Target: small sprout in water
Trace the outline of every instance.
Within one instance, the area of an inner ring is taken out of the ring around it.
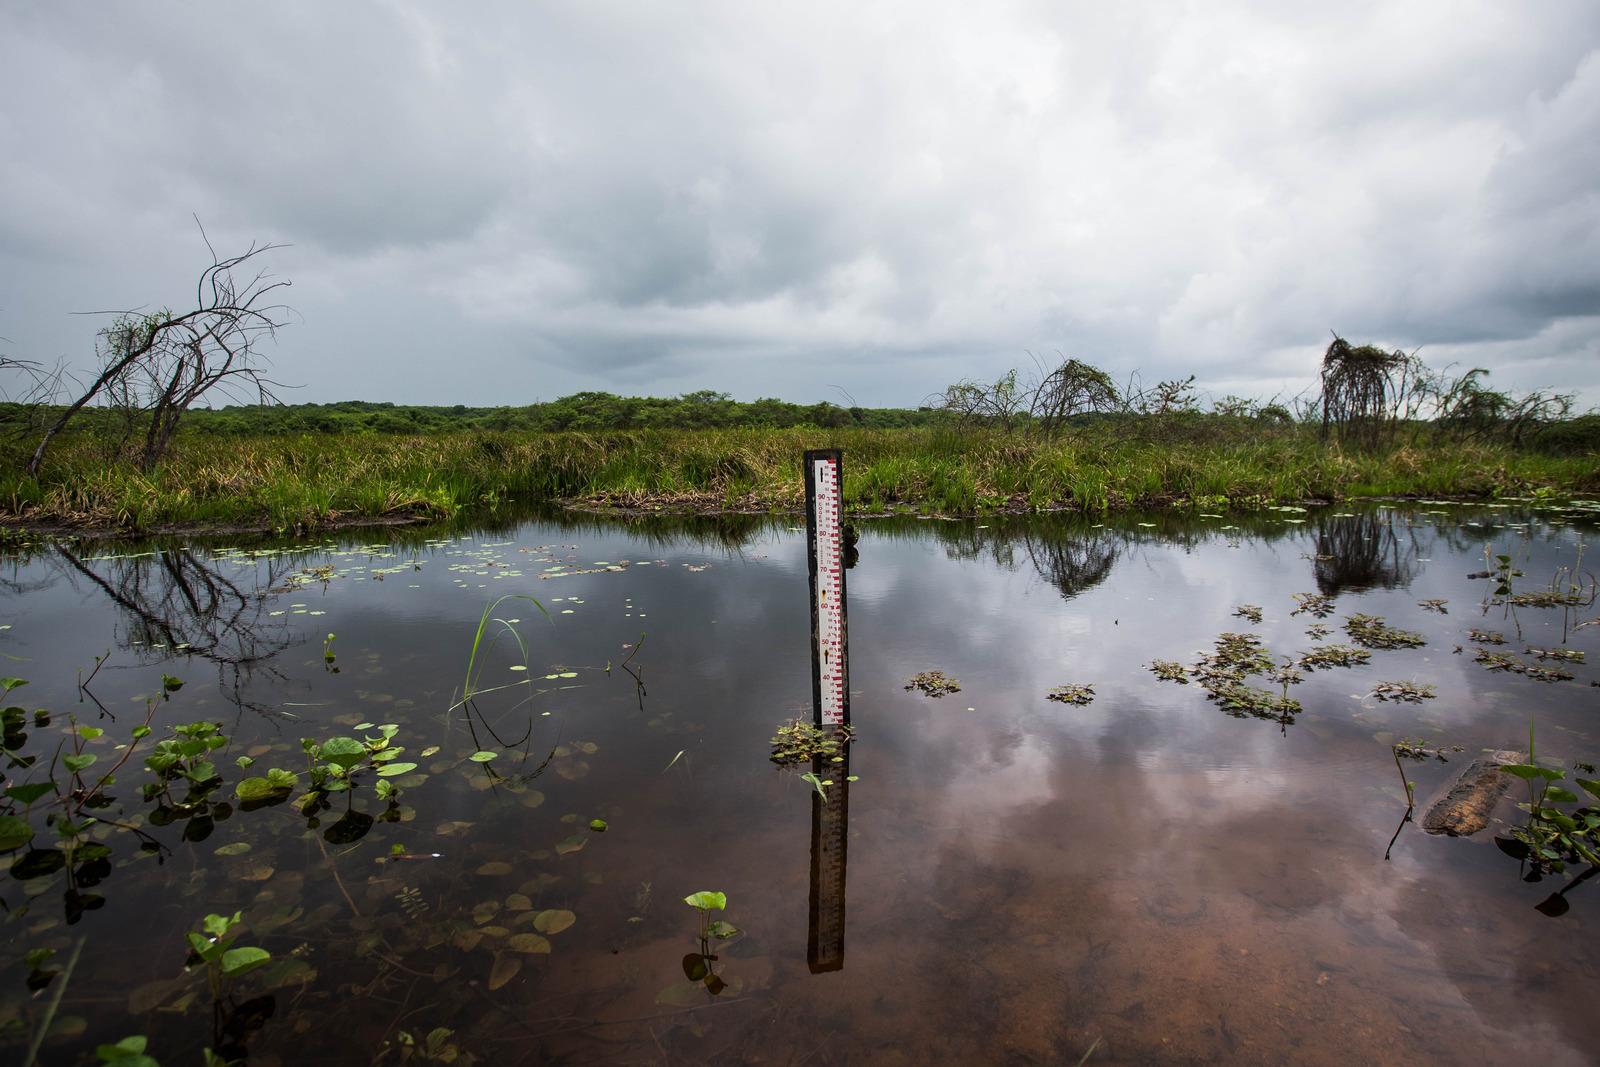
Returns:
[[[916,690],[930,697],[937,698],[960,691],[961,687],[957,679],[947,676],[942,670],[929,670],[917,674],[910,678],[904,687],[907,691]]]
[[[1094,698],[1094,690],[1092,685],[1063,685],[1051,689],[1046,698],[1053,701],[1075,705],[1086,705],[1092,702]]]
[[[168,694],[180,690],[184,684],[182,680],[171,675],[163,674],[162,679],[163,694]]]
[[[832,782],[820,779],[814,772],[807,772],[801,775],[801,780],[805,781],[811,784],[825,803],[827,800],[827,794],[824,787]]]
[[[1233,612],[1234,616],[1244,618],[1254,624],[1261,624],[1263,616],[1262,608],[1258,605],[1244,604],[1236,607]]]
[[[1497,631],[1488,631],[1475,628],[1470,628],[1468,634],[1469,640],[1479,643],[1498,645],[1502,645],[1506,643],[1504,635]]]
[[[608,824],[605,819],[595,818],[590,820],[589,827],[593,832],[605,832],[608,828]]]
[[[1422,600],[1418,602],[1418,606],[1425,610],[1432,611],[1442,614],[1448,614],[1447,607],[1448,600],[1435,598]]]

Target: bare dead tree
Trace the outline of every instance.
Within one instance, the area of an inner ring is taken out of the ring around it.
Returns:
[[[1121,398],[1114,382],[1104,371],[1074,359],[1064,359],[1061,363],[1043,374],[1033,392],[1029,413],[1033,425],[1046,433],[1053,433],[1072,417],[1087,414],[1108,414],[1121,409]]]
[[[1342,440],[1359,446],[1376,447],[1391,416],[1391,406],[1397,383],[1394,377],[1408,366],[1408,356],[1402,351],[1389,352],[1372,345],[1354,346],[1336,334],[1325,352],[1321,376],[1322,388],[1323,438],[1335,429]]]
[[[99,399],[124,413],[124,440],[141,425],[144,437],[136,460],[141,469],[151,469],[164,455],[183,415],[194,402],[214,391],[231,400],[249,396],[259,403],[276,402],[275,383],[267,377],[260,348],[286,322],[289,308],[273,302],[273,293],[292,284],[287,280],[274,280],[264,271],[236,273],[257,256],[283,246],[251,244],[242,254],[219,258],[207,238],[213,261],[199,277],[194,308],[181,314],[165,309],[152,313],[122,312],[98,335],[99,372],[46,428],[25,469],[35,476],[51,443],[81,409]]]

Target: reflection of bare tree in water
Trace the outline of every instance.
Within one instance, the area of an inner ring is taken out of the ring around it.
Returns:
[[[1318,520],[1314,574],[1320,593],[1332,597],[1346,591],[1360,591],[1378,587],[1389,589],[1408,586],[1414,575],[1417,547],[1411,537],[1403,544],[1390,520],[1376,512],[1350,516],[1331,516]]]
[[[82,579],[109,598],[121,611],[121,646],[144,655],[157,648],[162,656],[176,654],[206,659],[217,665],[219,685],[238,705],[264,711],[241,698],[242,685],[259,669],[281,678],[268,662],[292,642],[287,627],[268,623],[263,614],[268,605],[263,592],[277,581],[278,569],[269,565],[264,584],[258,589],[245,589],[187,549],[163,548],[150,557],[112,561],[105,572],[98,571],[65,547],[57,545],[56,554],[68,579]]]
[[[1098,585],[1108,577],[1118,556],[1117,542],[1105,531],[1093,531],[1088,534],[1048,536],[1025,532],[1020,541],[1039,575],[1059,589],[1065,599],[1069,599]]]

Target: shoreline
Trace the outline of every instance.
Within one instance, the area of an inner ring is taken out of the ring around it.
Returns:
[[[390,529],[449,521],[453,516],[422,509],[371,515],[345,513],[329,519],[278,526],[269,521],[166,523],[143,527],[101,522],[33,521],[0,515],[0,545],[19,535],[53,539],[112,541],[168,537],[288,536],[304,537],[359,528]],[[543,501],[514,501],[515,506],[543,507],[593,518],[691,518],[804,516],[804,506],[790,501],[729,503],[714,494],[600,494]],[[1072,514],[1116,515],[1133,513],[1188,512],[1213,507],[1184,498],[1120,503],[1111,507],[1092,509],[1068,503],[1031,506],[1019,496],[998,507],[969,511],[936,508],[931,501],[904,501],[895,508],[846,506],[847,517],[858,519],[915,518],[950,521]],[[1490,494],[1384,494],[1355,494],[1339,498],[1313,497],[1291,501],[1258,500],[1246,505],[1224,505],[1216,510],[1229,515],[1242,515],[1284,506],[1311,508],[1382,500],[1413,501],[1433,500],[1461,504],[1497,500]],[[1582,499],[1582,493],[1564,494],[1558,499]]]

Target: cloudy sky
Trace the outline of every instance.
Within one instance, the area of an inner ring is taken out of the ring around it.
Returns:
[[[1192,373],[1213,395],[1293,393],[1310,382],[1330,334],[1422,351],[1432,363],[1488,366],[1500,388],[1560,388],[1600,405],[1600,4],[1579,2],[1231,3],[609,3],[48,3],[0,7],[0,354],[86,364],[99,321],[73,312],[186,302],[206,257],[192,214],[224,251],[267,240],[298,316],[271,353],[291,399],[516,405],[588,388],[661,396],[707,387],[735,394],[908,406],[960,376],[988,378],[1058,351],[1146,381]]]

